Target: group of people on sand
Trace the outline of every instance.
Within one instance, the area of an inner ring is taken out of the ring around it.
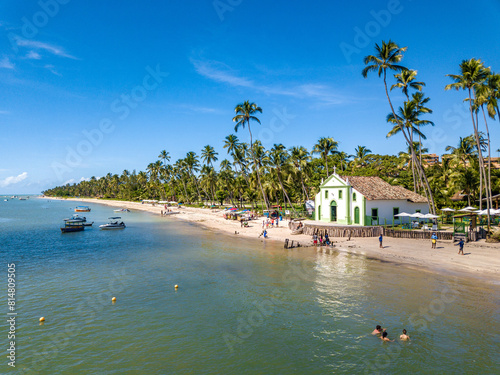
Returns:
[[[265,229],[269,229],[269,227],[279,227],[279,222],[280,218],[273,218],[269,219],[269,217],[267,220],[263,220],[262,224],[262,228]]]
[[[316,245],[330,245],[330,241],[329,237],[327,233],[326,232],[324,238],[322,234],[320,234],[319,238],[317,234],[313,234],[312,239],[313,237],[313,244]]]
[[[378,336],[382,341],[386,341],[393,342],[396,340],[391,340],[387,337],[388,335],[386,329],[387,328],[380,328],[382,327],[378,324],[372,333],[372,335]],[[406,329],[403,329],[402,333],[399,337],[401,341],[409,341],[410,337],[407,333]]]

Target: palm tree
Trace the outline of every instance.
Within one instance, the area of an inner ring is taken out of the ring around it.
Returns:
[[[282,180],[282,176],[281,176],[283,168],[286,168],[289,160],[289,155],[286,150],[285,146],[281,144],[274,144],[273,148],[270,150],[269,154],[270,166],[274,168],[276,172],[277,178],[282,190],[284,196],[290,205],[293,211],[296,213],[295,209],[286,191]]]
[[[213,162],[218,160],[217,156],[218,154],[211,145],[207,145],[203,148],[202,153],[202,158],[206,164],[206,165],[211,167],[213,172]],[[214,204],[215,198],[215,193],[214,191],[213,178],[210,185],[212,198],[213,202],[211,203]]]
[[[202,202],[202,200],[197,179],[195,173],[199,171],[199,161],[197,156],[195,152],[189,151],[191,152],[188,152],[185,159],[184,160],[186,168],[187,168],[188,174],[194,181],[198,196],[199,202]]]
[[[363,77],[366,78],[369,72],[377,71],[379,78],[383,75],[383,79],[386,96],[390,106],[393,116],[397,123],[399,125],[408,145],[410,145],[413,149],[413,143],[403,129],[404,126],[402,122],[397,120],[397,116],[388,92],[387,81],[387,69],[394,71],[401,72],[408,69],[407,68],[399,64],[403,57],[403,52],[407,51],[407,47],[400,47],[393,41],[389,40],[388,42],[382,41],[381,45],[375,44],[376,55],[369,55],[364,58],[365,67],[362,72]],[[423,177],[425,181],[429,199],[430,200],[429,204],[431,212],[435,214],[435,207],[432,192],[429,185],[422,166],[421,163],[415,163],[419,166],[420,173]],[[415,155],[414,150],[411,155]]]
[[[301,184],[303,192],[305,196],[306,200],[309,200],[309,195],[304,183],[304,174],[307,169],[309,160],[310,160],[310,155],[306,148],[299,146],[295,146],[290,149],[290,161],[294,166],[300,176]]]
[[[366,158],[372,151],[365,146],[357,146],[355,149],[355,153],[354,155],[350,155],[350,157],[354,158],[354,162],[358,165],[360,166],[364,166]]]
[[[445,86],[445,90],[455,89],[456,90],[466,90],[468,94],[469,107],[474,131],[478,153],[480,173],[480,189],[479,193],[480,209],[482,209],[483,175],[484,177],[486,187],[487,185],[486,176],[480,143],[478,125],[474,117],[474,107],[473,99],[475,101],[476,91],[487,79],[490,73],[490,69],[485,67],[481,60],[472,58],[468,60],[463,60],[459,66],[460,74],[457,75],[451,74],[446,75],[455,81],[452,83]],[[488,224],[490,220],[489,210],[488,211]],[[487,207],[489,208],[489,200],[487,200]],[[491,190],[488,194],[491,195]]]
[[[262,113],[262,109],[254,103],[250,103],[249,101],[246,101],[235,106],[235,110],[236,116],[233,117],[232,121],[236,123],[235,128],[236,133],[240,127],[245,128],[246,125],[249,131],[250,139],[250,151],[255,165],[257,165],[254,149],[250,121],[254,121],[260,124],[260,120],[254,115],[258,113]],[[260,187],[264,202],[268,211],[270,207],[261,182],[261,178],[259,169],[257,168],[256,172],[257,172],[258,183]]]
[[[406,136],[405,129],[411,142],[407,145],[410,147],[412,159],[416,159],[415,144],[413,141],[413,134],[417,134],[421,140],[421,138],[426,139],[425,135],[420,132],[419,128],[420,126],[429,124],[434,125],[433,121],[418,119],[421,114],[421,110],[417,108],[417,104],[414,100],[404,102],[404,106],[398,108],[398,114],[394,117],[393,113],[388,114],[387,118],[387,122],[396,124],[387,135],[388,138],[400,132],[402,132]],[[412,165],[412,172],[413,176],[414,192],[417,192],[417,183],[415,167],[417,163],[413,160]],[[404,124],[402,128],[400,124]],[[418,176],[421,176],[420,171]]]
[[[169,156],[169,152],[165,151],[167,150],[162,150],[158,158],[163,160],[164,165],[166,165],[169,160],[170,162],[171,157]]]
[[[467,169],[467,163],[469,159],[475,152],[475,147],[470,137],[466,137],[464,138],[460,137],[459,142],[457,147],[449,145],[445,148],[446,151],[451,153],[454,157],[457,163],[458,164],[462,163],[465,169]]]
[[[327,179],[330,175],[328,165],[328,155],[336,153],[338,147],[338,143],[331,137],[321,137],[314,146],[312,153],[315,154],[319,154],[324,161],[326,169],[327,175]]]
[[[408,88],[412,88],[420,92],[425,84],[426,83],[422,82],[415,81],[417,73],[416,70],[405,69],[407,70],[403,70],[398,74],[394,75],[398,83],[391,85],[391,92],[395,88],[400,88],[407,98],[408,102],[409,100]]]

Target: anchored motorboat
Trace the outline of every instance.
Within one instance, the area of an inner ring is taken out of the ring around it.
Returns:
[[[123,221],[121,221],[121,217],[112,217],[108,218],[110,220],[109,223],[105,224],[99,226],[99,228],[106,230],[113,229],[123,229],[126,227]]]
[[[77,212],[89,212],[92,210],[87,206],[77,206],[74,211]]]

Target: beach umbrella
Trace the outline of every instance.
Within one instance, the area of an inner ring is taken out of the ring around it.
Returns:
[[[443,212],[455,212],[455,210],[451,208],[444,208],[440,210]]]
[[[424,218],[424,215],[422,213],[416,212],[418,213],[410,214],[410,217],[419,218]]]
[[[409,217],[410,215],[409,213],[403,212],[401,213],[400,213],[396,215],[393,216],[400,217]]]
[[[469,207],[466,207],[462,209],[458,210],[464,212],[469,212],[473,210],[477,210],[477,208],[471,206],[467,206]]]
[[[483,210],[474,211],[479,215],[488,215],[488,209],[485,209]],[[490,215],[494,215],[498,213],[498,210],[492,209],[490,209]]]
[[[434,215],[434,214],[429,213],[424,215],[423,214],[423,218],[430,219],[435,219],[439,217],[438,215]]]

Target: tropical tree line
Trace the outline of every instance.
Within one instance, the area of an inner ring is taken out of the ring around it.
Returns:
[[[234,131],[248,130],[250,143],[242,142],[235,133],[225,137],[220,155],[211,145],[205,146],[199,154],[191,150],[185,157],[171,163],[169,152],[162,150],[157,160],[149,164],[144,172],[123,171],[121,175],[113,174],[47,190],[43,194],[62,196],[89,196],[132,200],[151,199],[179,201],[190,204],[202,204],[227,203],[238,206],[245,204],[256,205],[269,209],[272,204],[291,207],[299,207],[316,194],[322,181],[334,171],[346,175],[378,176],[393,184],[401,185],[427,197],[431,213],[439,206],[456,204],[450,199],[458,194],[468,203],[492,208],[492,196],[500,191],[498,170],[492,168],[488,119],[498,120],[499,110],[497,101],[500,94],[500,78],[477,59],[464,60],[459,67],[460,75],[447,75],[454,81],[445,88],[467,91],[473,129],[472,134],[461,136],[456,145],[450,145],[445,149],[450,153],[438,164],[427,164],[424,126],[435,125],[428,117],[434,112],[427,106],[430,100],[422,91],[426,84],[417,80],[417,72],[400,64],[407,49],[391,41],[375,45],[376,54],[365,57],[362,75],[366,78],[371,71],[382,77],[390,111],[386,119],[389,125],[388,137],[402,135],[404,141],[400,155],[376,155],[366,146],[357,146],[352,155],[339,149],[339,143],[332,137],[320,137],[310,151],[304,146],[287,147],[282,144],[275,144],[267,150],[259,140],[253,138],[252,127],[260,124],[259,115],[263,110],[253,102],[246,101],[235,106]],[[396,108],[390,94],[394,90],[402,90],[404,101]],[[214,163],[222,159],[216,168]],[[391,78],[389,71],[396,73]]]

